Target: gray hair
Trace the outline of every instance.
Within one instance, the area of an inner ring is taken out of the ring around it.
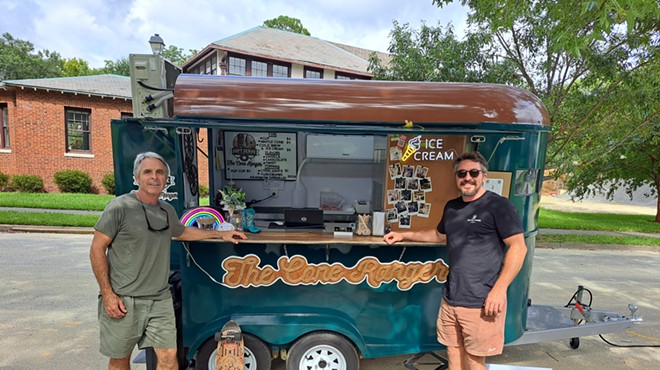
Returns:
[[[136,178],[139,176],[140,166],[144,159],[148,158],[152,158],[160,160],[165,166],[167,170],[167,176],[170,177],[170,168],[165,159],[160,155],[154,152],[144,152],[137,155],[134,161],[133,170],[133,174]]]

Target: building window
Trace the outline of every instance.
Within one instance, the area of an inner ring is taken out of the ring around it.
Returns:
[[[66,122],[66,142],[67,152],[76,151],[91,151],[90,140],[90,119],[91,111],[86,109],[70,108],[65,108]]]
[[[368,80],[369,78],[364,76],[356,75],[347,73],[339,72],[335,72],[335,79],[360,80]]]
[[[323,70],[315,68],[308,67],[304,67],[304,78],[318,79],[322,79],[323,77]]]
[[[289,77],[289,67],[284,65],[273,64],[272,67],[272,77]]]
[[[255,76],[266,77],[268,76],[268,67],[267,63],[259,61],[251,61],[251,76]]]
[[[246,74],[246,60],[242,58],[233,57],[229,57],[229,75],[238,75],[245,76]]]
[[[205,67],[205,74],[208,75],[217,75],[217,58],[214,54],[214,56],[207,60],[204,65]]]
[[[0,148],[10,148],[9,130],[8,113],[8,108],[7,104],[0,104]]]
[[[199,63],[196,67],[190,69],[185,73],[208,75],[217,75],[217,56],[214,54],[213,56]]]

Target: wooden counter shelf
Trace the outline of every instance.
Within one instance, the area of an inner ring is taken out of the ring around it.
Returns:
[[[331,233],[308,231],[263,231],[259,233],[246,233],[248,240],[238,240],[242,244],[312,244],[316,245],[321,244],[338,244],[361,245],[387,245],[381,236],[335,236]],[[438,246],[437,244],[425,242],[399,242],[392,246]],[[203,242],[216,242],[219,240],[210,239]]]

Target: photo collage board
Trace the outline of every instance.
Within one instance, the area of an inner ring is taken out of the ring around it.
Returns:
[[[458,196],[453,174],[453,160],[463,153],[465,145],[465,136],[452,136],[409,134],[400,134],[388,136],[387,161],[387,183],[385,197],[385,217],[392,230],[420,230],[436,226],[440,220],[446,202]]]

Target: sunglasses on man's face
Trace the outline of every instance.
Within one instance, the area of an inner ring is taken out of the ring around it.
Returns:
[[[483,170],[473,169],[471,170],[460,170],[456,171],[456,176],[459,178],[465,178],[467,175],[468,174],[473,178],[477,178],[482,171]]]

